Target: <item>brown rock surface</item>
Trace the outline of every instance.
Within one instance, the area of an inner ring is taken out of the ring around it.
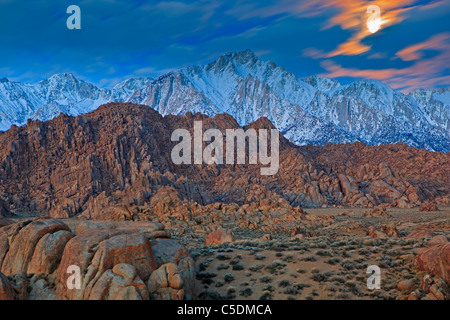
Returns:
[[[443,244],[439,244],[425,250],[419,254],[416,258],[416,264],[419,269],[425,271],[429,272],[436,276],[440,277],[446,281],[450,284],[450,243],[445,243]]]
[[[65,230],[61,230],[56,232],[52,234],[48,233],[41,238],[37,244],[35,248],[34,253],[31,260],[29,264],[27,273],[32,274],[37,273],[41,273],[52,274],[56,269],[59,264],[61,258],[65,247],[67,242],[75,236],[70,232]]]
[[[205,242],[205,245],[218,245],[226,243],[232,243],[233,241],[233,234],[231,230],[227,230],[222,228],[220,228],[216,230],[207,235]]]
[[[426,201],[420,205],[419,211],[431,212],[435,211],[439,211],[438,206],[437,208],[437,203],[433,201]]]
[[[116,264],[112,270],[108,270],[102,274],[93,287],[88,299],[91,300],[149,300],[149,293],[145,284],[139,277],[134,266],[127,264]]]
[[[172,263],[168,263],[163,265],[157,270],[153,272],[147,284],[149,292],[153,294],[157,299],[166,300],[179,300],[183,299],[184,295],[184,282],[176,265]]]
[[[14,300],[15,298],[15,293],[13,288],[10,282],[6,276],[0,272],[0,300]]]
[[[0,228],[0,260],[4,273],[0,273],[0,297],[6,299],[16,298],[20,300],[33,299],[71,299],[146,300],[151,297],[145,283],[161,265],[172,263],[176,269],[176,275],[169,276],[170,288],[177,289],[168,296],[165,288],[155,296],[161,298],[191,298],[194,290],[195,265],[187,249],[176,241],[167,238],[168,234],[161,223],[147,221],[133,222],[83,221],[79,223],[75,234],[71,232],[68,226],[59,220],[49,219],[37,219],[16,222]],[[69,267],[78,266],[81,276],[81,289],[69,289],[66,282],[73,273],[68,273]],[[6,278],[7,273],[10,277],[11,281]]]
[[[9,248],[7,251],[2,264],[1,271],[6,275],[16,274],[21,271],[28,271],[29,264],[32,259],[35,252],[35,249],[41,239],[47,234],[52,234],[62,230],[70,231],[68,227],[63,223],[55,220],[37,220],[24,225],[14,236],[14,240],[10,242]],[[0,229],[0,233],[7,232]]]
[[[169,156],[175,143],[170,138],[174,129],[185,128],[192,131],[194,120],[202,120],[204,128],[239,129],[237,122],[228,115],[218,115],[212,119],[199,114],[193,115],[163,117],[148,107],[128,104],[108,104],[91,113],[74,118],[62,115],[49,122],[31,121],[24,127],[17,127],[0,134],[0,168],[0,194],[7,209],[25,212],[47,212],[53,217],[64,218],[81,214],[84,218],[127,220],[144,219],[146,214],[172,214],[184,206],[188,217],[190,208],[184,205],[191,202],[202,206],[218,203],[226,204],[249,205],[266,198],[283,199],[293,208],[300,206],[347,205],[359,207],[370,207],[385,203],[394,206],[406,207],[419,204],[422,200],[438,198],[442,199],[449,194],[450,164],[449,155],[410,148],[402,144],[374,147],[361,144],[296,147],[282,137],[280,142],[280,171],[274,176],[260,176],[260,165],[223,165],[175,166]],[[262,118],[245,128],[274,128],[267,119]],[[139,209],[151,207],[152,212]]]

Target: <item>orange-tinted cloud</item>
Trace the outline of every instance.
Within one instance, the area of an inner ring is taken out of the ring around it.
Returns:
[[[423,51],[428,49],[439,50],[445,50],[448,48],[448,44],[450,39],[450,33],[442,33],[444,34],[439,34],[422,43],[416,44],[399,51],[396,55],[400,57],[403,61],[411,61],[421,59],[423,56]]]
[[[365,69],[345,68],[329,60],[322,61],[321,65],[327,72],[320,75],[333,78],[340,77],[347,77],[368,78],[382,81],[388,84],[395,89],[401,89],[410,90],[418,88],[430,88],[450,83],[450,76],[443,76],[443,68],[448,68],[450,59],[450,33],[442,33],[432,37],[424,42],[410,46],[398,52],[397,56],[406,61],[410,61],[417,60],[414,64],[408,67],[399,69],[394,68],[382,69]],[[423,51],[428,49],[438,50],[439,54],[431,58],[423,59]]]
[[[320,0],[316,1],[308,1],[301,5],[306,15],[317,15],[322,11],[331,6],[337,8],[341,11],[326,22],[324,29],[330,28],[335,26],[339,26],[345,30],[353,30],[354,34],[345,42],[341,44],[326,56],[333,57],[339,55],[357,55],[369,51],[371,47],[362,43],[362,40],[372,34],[368,29],[366,24],[369,16],[366,9],[371,5],[376,5],[380,7],[381,11],[381,28],[400,23],[403,19],[401,14],[406,11],[411,9],[411,6],[418,0],[377,0],[373,1],[361,0]]]

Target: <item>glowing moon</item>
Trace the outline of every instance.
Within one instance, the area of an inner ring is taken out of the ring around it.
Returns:
[[[373,21],[368,21],[367,26],[369,30],[371,33],[375,33],[380,29],[381,23],[381,19]]]
[[[370,32],[372,33],[376,33],[380,28],[382,24],[381,15],[381,11],[379,7],[375,5],[372,5],[367,8],[367,13],[371,13],[368,19],[367,20],[367,26]]]

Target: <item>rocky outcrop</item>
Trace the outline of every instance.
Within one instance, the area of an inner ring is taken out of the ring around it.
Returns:
[[[168,263],[163,265],[157,270],[153,272],[148,282],[148,289],[152,294],[155,298],[161,300],[182,300],[184,296],[184,283],[177,266],[173,263]]]
[[[0,297],[11,298],[8,288],[13,287],[18,294],[18,299],[110,300],[117,299],[147,300],[151,297],[180,299],[193,298],[195,273],[194,263],[186,248],[168,237],[162,224],[148,221],[136,222],[99,222],[85,221],[79,223],[76,232],[72,232],[66,224],[54,219],[39,220],[19,222],[0,228],[0,248],[1,282]],[[157,289],[149,291],[149,280],[155,272],[168,263],[173,264],[178,278],[177,282],[171,273],[171,289],[176,289],[176,294],[162,294],[168,290],[158,290],[164,288],[161,284]],[[72,288],[67,284],[72,283],[74,272],[79,272],[79,288]],[[6,276],[11,276],[13,283],[8,282]]]
[[[71,231],[64,223],[54,220],[37,220],[29,223],[25,225],[13,235],[13,239],[10,244],[3,261],[1,268],[1,272],[7,276],[18,273],[21,271],[28,271],[28,267],[36,267],[30,264],[34,257],[34,263],[38,262],[42,262],[44,268],[49,267],[54,263],[49,255],[53,255],[55,252],[38,252],[35,250],[38,245],[42,250],[42,244],[39,244],[44,236],[48,240],[48,236],[58,232],[59,231]],[[3,231],[0,228],[0,233],[3,233],[7,235],[7,231]],[[57,248],[61,244],[56,244]],[[64,240],[60,238],[59,241]]]
[[[9,211],[36,212],[48,212],[52,218],[65,218],[79,215],[88,219],[111,220],[136,220],[136,216],[149,208],[156,214],[170,215],[186,202],[206,206],[216,203],[254,206],[261,199],[284,200],[292,208],[342,205],[361,207],[373,207],[383,203],[389,206],[408,207],[418,205],[425,200],[439,197],[440,201],[449,194],[448,184],[450,168],[447,154],[428,152],[401,145],[372,147],[359,143],[348,145],[333,145],[296,147],[281,136],[280,145],[280,171],[274,176],[260,176],[261,165],[174,165],[170,155],[175,143],[170,140],[174,129],[184,128],[192,132],[194,121],[203,120],[203,129],[215,128],[223,130],[240,128],[236,120],[225,114],[209,118],[201,114],[163,117],[148,107],[129,104],[108,104],[90,113],[74,118],[62,115],[49,122],[31,121],[24,127],[14,127],[0,135],[0,197]],[[243,129],[274,128],[267,119],[262,118]]]
[[[219,228],[219,229],[212,232],[207,236],[205,241],[205,245],[220,245],[226,243],[232,243],[233,241],[233,235],[231,230],[226,230],[222,228]]]
[[[345,144],[344,145],[326,144],[322,146],[310,146],[302,147],[302,152],[306,160],[312,162],[318,167],[330,171],[337,171],[354,177],[362,183],[363,188],[369,188],[368,182],[376,175],[376,180],[383,180],[392,188],[387,188],[383,183],[377,182],[371,187],[375,192],[380,186],[381,196],[389,200],[398,197],[396,190],[401,194],[400,200],[394,203],[399,204],[403,203],[401,200],[404,195],[407,199],[406,203],[417,205],[422,201],[436,199],[445,204],[450,192],[450,187],[447,182],[450,178],[450,168],[449,153],[429,152],[421,149],[411,148],[402,143],[392,145],[368,146],[361,143]],[[384,188],[391,190],[385,195]]]
[[[421,270],[429,272],[434,275],[443,279],[450,285],[450,243],[441,243],[426,249],[416,257],[416,266]]]
[[[419,211],[424,212],[432,212],[439,211],[438,206],[437,208],[437,203],[434,201],[427,201],[423,203],[422,203],[419,208]]]
[[[448,300],[450,297],[450,292],[448,286],[441,278],[433,277],[427,274],[422,277],[421,282],[410,279],[401,281],[398,285],[398,289],[402,292],[405,293],[411,292],[408,294],[406,294],[399,298],[401,300]]]

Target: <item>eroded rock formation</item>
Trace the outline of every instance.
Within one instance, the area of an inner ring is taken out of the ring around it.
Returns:
[[[219,115],[211,119],[201,114],[163,117],[149,107],[127,104],[108,104],[91,113],[74,118],[63,115],[49,122],[31,121],[24,127],[15,127],[0,135],[0,194],[4,200],[2,215],[7,211],[28,212],[47,212],[52,217],[64,218],[80,215],[89,219],[108,219],[112,216],[120,216],[125,220],[133,220],[133,206],[153,207],[155,211],[165,211],[172,206],[179,206],[186,200],[203,206],[218,203],[230,205],[251,205],[263,199],[274,201],[286,201],[291,207],[326,206],[341,205],[369,207],[385,204],[389,206],[408,207],[419,205],[422,201],[435,198],[443,204],[447,201],[450,166],[448,155],[410,148],[403,144],[374,147],[362,144],[297,147],[280,137],[280,170],[275,176],[260,176],[260,165],[174,165],[171,159],[171,151],[176,142],[171,142],[171,134],[175,129],[184,128],[192,132],[194,120],[203,120],[203,128],[234,129],[239,128],[237,122],[229,115]],[[246,128],[274,128],[267,119],[263,118],[251,124]]]
[[[194,287],[195,272],[194,263],[187,250],[175,240],[169,239],[161,224],[152,222],[81,222],[74,233],[66,224],[54,219],[42,219],[14,223],[0,229],[0,299],[44,299],[99,300],[115,299],[128,300],[147,300],[151,297],[165,299],[179,299],[192,298]],[[80,269],[80,288],[70,288],[67,283],[71,281],[73,265]],[[170,271],[164,280],[160,277],[161,268],[170,264]]]

